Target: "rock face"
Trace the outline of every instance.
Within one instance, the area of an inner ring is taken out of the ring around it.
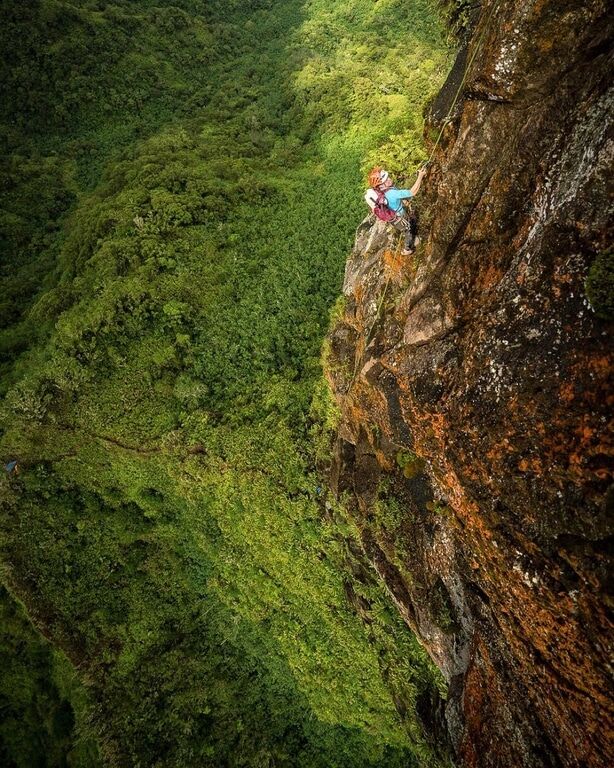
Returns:
[[[336,493],[347,492],[361,531],[363,546],[408,624],[414,629],[451,685],[442,724],[459,764],[466,766],[608,766],[614,764],[610,655],[612,635],[608,572],[612,526],[611,357],[612,324],[596,315],[585,294],[589,266],[607,252],[612,210],[609,174],[614,153],[609,118],[614,100],[610,87],[612,22],[606,3],[510,0],[483,7],[463,59],[469,64],[466,78],[421,193],[422,242],[414,258],[402,259],[395,232],[369,218],[360,226],[345,276],[346,315],[331,332],[327,373],[342,412],[330,484]],[[457,89],[450,81],[432,113],[445,115]],[[393,500],[399,513],[395,518],[380,512]],[[429,138],[441,127],[431,118]],[[434,718],[425,712],[425,722],[434,729]]]

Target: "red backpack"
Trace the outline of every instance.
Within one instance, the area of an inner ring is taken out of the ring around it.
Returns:
[[[389,222],[395,219],[397,215],[388,205],[386,197],[384,193],[380,191],[377,191],[377,199],[373,211],[377,218],[385,222]]]

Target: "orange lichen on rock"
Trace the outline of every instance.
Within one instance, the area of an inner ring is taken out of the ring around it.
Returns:
[[[518,463],[518,467],[521,472],[530,472],[534,474],[539,475],[543,473],[543,464],[542,460],[538,457],[533,457],[531,458],[525,458],[521,459]]]
[[[572,402],[575,397],[574,384],[571,382],[563,382],[559,389],[559,396],[562,402],[568,404]]]
[[[390,250],[384,251],[383,258],[386,279],[391,280],[398,285],[407,284],[413,270],[412,261],[411,256],[402,256],[400,247],[396,251]]]
[[[476,285],[482,291],[486,291],[499,283],[504,274],[502,269],[494,264],[489,264],[484,271],[480,273],[478,281]]]

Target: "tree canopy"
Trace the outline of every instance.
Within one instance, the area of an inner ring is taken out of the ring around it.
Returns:
[[[2,757],[5,765],[53,765],[366,767],[440,764],[416,714],[416,698],[442,684],[420,646],[395,612],[355,545],[359,537],[342,506],[324,498],[316,465],[325,457],[334,411],[319,369],[320,347],[338,294],[347,250],[362,212],[362,175],[375,160],[406,180],[424,157],[421,110],[444,76],[448,61],[439,18],[427,0],[202,2],[178,0],[168,3],[40,0],[4,3],[0,12],[2,164],[0,266],[2,272],[0,441],[2,457],[19,459],[20,474],[1,477],[1,548],[5,582],[54,646],[38,638],[9,593],[2,592],[2,608],[16,618],[2,636],[2,654],[11,654],[16,638],[38,661],[14,668],[25,693],[7,678],[0,688]],[[22,750],[33,734],[41,747],[34,757]]]

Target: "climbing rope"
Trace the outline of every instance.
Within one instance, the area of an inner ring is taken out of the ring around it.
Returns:
[[[375,315],[366,337],[363,352],[357,360],[355,364],[353,374],[350,382],[350,386],[355,380],[358,373],[358,368],[363,359],[364,353],[367,349],[372,339],[372,335],[375,327],[380,317],[381,312],[388,289],[391,279],[390,274],[386,281],[383,292],[377,305]],[[399,263],[401,248],[404,238],[403,232],[399,236],[396,249],[394,255],[394,259],[395,265]]]
[[[439,134],[431,152],[428,160],[424,163],[422,167],[426,167],[430,165],[441,139],[444,131],[450,120],[460,94],[463,88],[470,70],[476,57],[477,53],[480,49],[481,44],[486,31],[497,4],[496,0],[493,0],[488,16],[483,26],[481,33],[476,41],[474,50],[470,59],[465,67],[462,79],[447,114],[444,119]]]
[[[351,380],[349,386],[351,386],[355,380],[358,373],[358,369],[362,361],[364,354],[368,347],[372,339],[372,333],[379,319],[384,300],[385,299],[391,278],[389,276],[386,281],[383,293],[377,306],[375,316],[368,333],[365,341],[365,345],[362,354],[357,358]]]
[[[387,279],[381,296],[376,308],[376,312],[372,323],[366,336],[364,348],[362,353],[356,361],[349,387],[353,384],[358,374],[358,369],[365,353],[372,339],[373,332],[377,323],[381,316],[381,312],[388,289],[391,279],[390,274]],[[403,233],[400,233],[393,258],[395,265],[399,264],[402,244],[403,244],[405,237]]]

